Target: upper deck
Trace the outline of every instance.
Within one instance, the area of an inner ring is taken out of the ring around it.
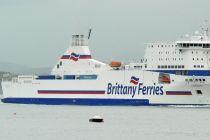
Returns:
[[[190,36],[188,35],[177,40],[169,43],[148,43],[146,49],[144,57],[135,67],[143,70],[148,70],[153,71],[170,73],[182,75],[199,76],[210,76],[210,40],[208,34],[208,28],[204,28],[201,33],[196,32],[195,35]]]

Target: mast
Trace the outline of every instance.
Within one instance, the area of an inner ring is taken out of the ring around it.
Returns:
[[[202,29],[203,35],[207,37],[208,37],[208,33],[209,29],[208,26],[208,22],[209,21],[205,20],[203,26],[201,27]]]
[[[88,40],[89,40],[91,35],[92,29],[90,27],[88,35]]]

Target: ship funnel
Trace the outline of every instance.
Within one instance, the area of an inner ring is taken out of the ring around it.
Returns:
[[[86,46],[85,41],[84,35],[72,35],[72,46]]]

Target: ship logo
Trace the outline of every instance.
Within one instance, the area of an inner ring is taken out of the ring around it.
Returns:
[[[135,85],[137,85],[139,82],[139,78],[138,78],[134,76],[132,76],[130,80],[130,84],[131,83]]]
[[[70,60],[77,61],[79,60],[80,55],[75,53],[71,53],[70,58]]]

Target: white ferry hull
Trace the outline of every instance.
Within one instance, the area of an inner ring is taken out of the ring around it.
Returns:
[[[35,79],[31,80],[27,80],[20,82],[9,81],[2,82],[3,94],[4,92],[2,101],[5,103],[12,103],[35,104],[53,104],[58,105],[58,104],[81,105],[134,105],[138,106],[163,105],[210,105],[210,88],[209,84],[197,83],[186,83],[185,80],[187,78],[193,78],[191,77],[183,76],[171,75],[171,79],[175,82],[168,84],[158,84],[158,77],[159,73],[154,72],[142,71],[112,71],[100,73],[97,80],[39,80]],[[133,75],[138,76],[140,79],[137,85],[130,83],[130,79]],[[202,94],[197,94],[195,90],[199,90],[202,89]],[[209,79],[205,79],[206,83],[210,80]],[[109,77],[116,77],[110,79]],[[124,86],[121,89],[120,86]],[[114,85],[116,87],[113,89]],[[119,87],[117,91],[117,86]]]

